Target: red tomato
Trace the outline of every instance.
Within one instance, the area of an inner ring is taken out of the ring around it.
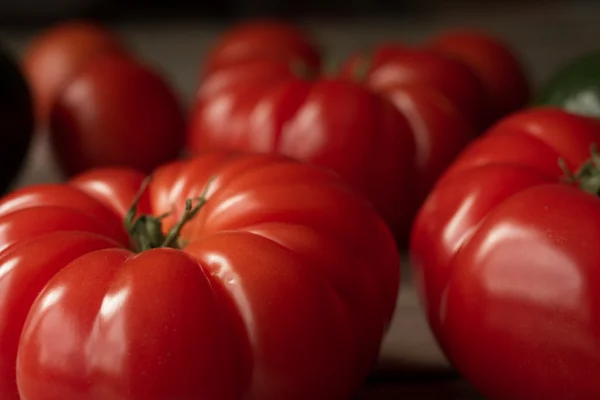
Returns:
[[[476,137],[478,133],[470,118],[442,93],[427,85],[414,84],[400,85],[393,84],[381,90],[397,107],[407,118],[416,142],[415,206],[421,205],[432,186],[465,146]]]
[[[426,49],[410,48],[400,44],[385,44],[373,50],[371,54],[364,54],[354,55],[342,67],[340,72],[342,76],[363,82],[372,89],[377,90],[394,85],[401,85],[412,84],[427,85],[438,90],[454,102],[459,109],[469,115],[478,128],[485,126],[489,121],[488,101],[481,80],[468,66],[448,56]]]
[[[192,152],[201,153],[206,150],[223,148],[268,153],[279,153],[310,162],[338,173],[352,186],[370,199],[398,237],[407,236],[413,211],[413,186],[415,166],[415,143],[407,119],[386,99],[351,81],[338,79],[303,79],[291,70],[289,64],[267,60],[254,61],[221,69],[208,76],[200,90],[190,121],[188,145]]]
[[[64,89],[52,111],[51,124],[51,142],[59,163],[65,173],[70,176],[91,168],[105,166],[130,166],[147,173],[162,163],[177,157],[185,142],[185,116],[180,103],[172,89],[162,77],[148,67],[128,57],[108,56],[97,59],[74,77]]]
[[[474,30],[459,30],[446,32],[433,38],[428,47],[462,61],[473,69],[479,76],[484,84],[492,111],[492,118],[496,120],[525,106],[529,101],[531,89],[528,77],[525,70],[517,56],[510,47],[499,39],[488,34]]]
[[[378,45],[371,49],[363,51],[358,51],[352,54],[341,64],[340,69],[341,75],[347,77],[359,80],[365,80],[370,71],[378,66],[388,62],[392,62],[397,58],[398,54],[404,51],[410,50],[410,46],[397,42],[386,42]]]
[[[392,236],[370,205],[347,189],[338,177],[319,168],[274,155],[209,153],[199,158],[167,164],[157,169],[137,205],[137,220],[127,219],[128,211],[144,181],[144,175],[134,170],[113,168],[89,171],[65,184],[31,186],[12,193],[0,201],[0,359],[0,397],[4,399],[52,400],[159,399],[284,399],[290,395],[304,399],[345,399],[359,387],[376,361],[382,336],[391,320],[399,287],[399,256]],[[134,244],[129,250],[129,238],[124,235],[122,218]],[[178,222],[188,222],[179,231]]]
[[[580,170],[575,182],[566,182],[559,158],[571,170],[579,169],[589,158],[590,145],[600,143],[600,121],[549,108],[538,108],[521,112],[502,120],[463,152],[437,184],[417,216],[412,233],[411,252],[420,290],[432,329],[449,358],[463,375],[489,399],[579,399],[600,397],[600,388],[595,371],[600,362],[600,354],[594,345],[600,341],[600,326],[594,318],[600,299],[600,279],[598,242],[600,229],[600,200],[598,196],[598,165],[593,163]]]
[[[273,20],[254,20],[234,26],[220,37],[209,52],[204,63],[203,75],[225,66],[254,59],[269,58],[275,58],[285,61],[291,61],[300,60],[308,67],[315,71],[319,71],[321,60],[320,50],[309,35],[295,25],[283,21]]]
[[[64,85],[88,63],[97,56],[109,53],[125,54],[127,51],[119,39],[103,28],[90,23],[75,21],[57,25],[43,32],[33,40],[27,49],[22,60],[23,69],[32,89],[36,105],[36,113],[38,126],[45,128],[51,108]]]

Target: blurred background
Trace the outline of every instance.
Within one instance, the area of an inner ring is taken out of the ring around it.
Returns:
[[[307,27],[327,50],[327,56],[334,61],[344,57],[357,48],[369,46],[380,41],[398,40],[406,42],[416,42],[448,27],[480,27],[503,38],[515,49],[530,71],[534,82],[541,82],[564,60],[597,47],[600,34],[600,2],[595,0],[345,0],[221,0],[197,2],[182,0],[20,0],[0,2],[0,38],[18,54],[22,53],[32,37],[53,23],[67,19],[93,19],[108,25],[122,35],[139,54],[162,69],[182,95],[189,98],[192,94],[198,64],[216,37],[225,27],[242,20],[255,17],[274,17],[290,19]]]
[[[327,49],[328,57],[337,60],[358,47],[366,47],[382,40],[418,41],[448,27],[466,26],[482,28],[505,39],[519,54],[530,70],[534,82],[542,81],[565,59],[597,47],[600,26],[597,22],[600,15],[600,1],[594,0],[334,0],[219,0],[198,2],[183,0],[20,0],[0,2],[0,36],[16,53],[21,53],[32,37],[50,24],[67,19],[93,19],[110,26],[124,36],[140,55],[151,61],[157,61],[183,95],[191,96],[190,79],[194,79],[197,64],[216,36],[225,27],[241,20],[258,17],[274,17],[292,20],[306,26]]]
[[[0,8],[0,12],[3,20],[23,23],[73,17],[124,18],[146,18],[185,17],[189,19],[227,19],[269,15],[304,18],[309,17],[392,17],[450,9],[480,7],[547,5],[551,3],[562,3],[570,5],[596,3],[596,0],[565,0],[561,1],[519,0],[394,0],[330,0],[326,1],[316,0],[293,1],[277,0],[227,0],[196,2],[181,0],[131,0],[127,1],[109,0],[22,0],[17,2],[4,1]]]

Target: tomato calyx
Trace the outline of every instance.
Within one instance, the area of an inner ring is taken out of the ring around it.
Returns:
[[[559,160],[559,164],[564,173],[563,179],[568,184],[574,185],[586,192],[596,196],[600,195],[600,154],[598,151],[597,145],[595,143],[590,146],[591,157],[582,164],[576,172],[572,172],[566,165],[565,161],[561,158]]]
[[[193,199],[186,199],[184,211],[177,223],[165,234],[163,233],[162,220],[172,214],[172,211],[156,216],[144,214],[137,216],[137,208],[140,200],[150,184],[153,177],[149,176],[143,182],[131,205],[123,221],[124,226],[132,241],[136,251],[141,252],[156,248],[180,248],[179,238],[183,228],[198,212],[203,207],[207,200],[206,196],[210,185],[208,184],[201,195],[197,199],[197,203],[193,206]]]

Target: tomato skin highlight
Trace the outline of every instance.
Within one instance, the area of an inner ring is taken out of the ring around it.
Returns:
[[[558,160],[574,171],[590,158],[590,145],[600,142],[600,121],[568,113],[559,109],[545,107],[525,110],[503,119],[465,149],[437,183],[417,215],[411,238],[411,256],[421,299],[427,312],[429,324],[444,352],[462,375],[487,397],[497,399],[570,399],[595,397],[600,391],[590,372],[600,361],[597,352],[587,344],[598,340],[600,332],[596,323],[589,318],[599,301],[593,289],[597,250],[594,241],[598,229],[595,216],[600,210],[600,199],[567,182]]]
[[[84,234],[77,232],[68,231],[51,233],[20,242],[11,248],[0,253],[0,285],[3,295],[0,304],[0,351],[2,358],[0,365],[0,380],[3,384],[0,388],[0,397],[8,400],[12,399],[21,400],[15,381],[15,365],[19,340],[25,320],[38,294],[47,283],[49,279],[70,261],[86,253],[96,250],[118,246],[117,243],[102,236],[89,233]]]
[[[116,239],[121,243],[127,244],[129,239],[121,223],[120,218],[103,204],[91,196],[69,185],[57,184],[40,184],[33,186],[26,186],[13,191],[1,199],[0,204],[0,220],[6,215],[22,210],[26,213],[30,213],[26,209],[43,206],[46,207],[55,207],[61,209],[67,207],[73,210],[84,213],[86,217],[91,216],[97,221],[103,224],[106,228],[111,230],[111,237]],[[50,208],[46,208],[41,212],[46,212]]]
[[[185,133],[185,119],[181,104],[173,90],[159,74],[145,65],[129,57],[111,55],[99,58],[89,64],[76,75],[62,91],[52,110],[50,126],[51,144],[59,165],[64,173],[70,177],[89,169],[100,167],[128,166],[147,173],[163,163],[175,159],[183,148]]]
[[[56,393],[56,399],[63,398],[99,399],[103,398],[162,399],[169,397],[188,399],[206,398],[225,399],[239,398],[236,385],[224,385],[218,377],[235,377],[236,363],[231,362],[231,347],[223,327],[209,281],[195,261],[184,253],[171,249],[156,249],[133,256],[128,250],[108,249],[104,251],[88,253],[67,266],[50,281],[30,311],[20,344],[24,350],[20,351],[17,366],[19,389],[26,398],[41,398],[49,393]],[[70,323],[69,330],[78,333],[65,337],[62,346],[54,346],[53,359],[45,358],[42,350],[50,345],[56,336],[65,332],[64,323]],[[44,311],[44,303],[55,297],[60,297],[53,312]],[[146,374],[156,380],[149,386],[144,378]],[[67,365],[58,364],[56,359],[69,360]],[[122,360],[119,369],[115,369],[114,361]],[[80,307],[82,302],[89,305],[85,308]],[[186,329],[176,329],[184,323]],[[132,312],[140,316],[132,319]]]
[[[407,118],[410,124],[416,144],[417,152],[416,162],[417,168],[416,174],[415,205],[420,206],[433,186],[446,169],[469,143],[477,137],[478,133],[473,123],[464,112],[459,109],[450,99],[434,88],[427,85],[414,84],[400,85],[393,84],[381,90]]]
[[[595,398],[600,395],[600,386],[593,371],[600,359],[596,344],[600,333],[600,326],[593,316],[600,299],[590,286],[598,281],[598,222],[600,215],[600,199],[565,185],[552,184],[538,186],[518,193],[494,209],[482,225],[457,256],[454,263],[458,267],[447,290],[447,313],[444,323],[447,347],[456,365],[493,398],[530,399],[534,398],[561,399]],[[466,345],[472,350],[458,354]],[[477,326],[476,333],[468,333],[473,326]],[[495,343],[492,351],[489,342]]]
[[[389,99],[408,121],[416,145],[416,168],[413,186],[410,190],[413,194],[412,207],[410,214],[411,221],[430,190],[446,169],[466,146],[480,134],[482,126],[487,125],[487,108],[484,87],[478,76],[465,64],[444,54],[425,48],[410,47],[400,43],[381,43],[368,52],[354,54],[345,61],[339,72],[340,76],[361,83],[371,90]],[[408,235],[399,243],[406,244]]]
[[[400,259],[393,236],[371,204],[331,172],[280,155],[216,152],[159,166],[140,200],[137,214],[168,215],[161,220],[164,235],[183,217],[185,200],[205,195],[207,200],[181,232],[174,248],[159,247],[137,253],[131,250],[136,242],[123,238],[121,221],[139,190],[144,174],[132,169],[113,167],[88,171],[61,185],[33,185],[0,200],[0,287],[4,288],[0,308],[0,395],[9,399],[163,399],[169,397],[185,399],[280,399],[293,392],[295,398],[348,398],[359,389],[377,360],[381,342],[393,316],[400,283]]]
[[[415,270],[416,281],[433,331],[441,346],[444,347],[444,338],[440,326],[442,317],[444,296],[449,280],[453,277],[452,261],[456,254],[470,237],[487,214],[499,203],[522,190],[541,184],[552,182],[553,178],[532,169],[509,165],[498,164],[475,168],[457,174],[440,182],[432,192],[421,209],[412,231],[411,252],[412,257],[411,264]]]

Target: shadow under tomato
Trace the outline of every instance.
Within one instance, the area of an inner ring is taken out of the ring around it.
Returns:
[[[432,379],[430,380],[425,380],[407,381],[403,380],[397,381],[388,381],[367,385],[363,391],[357,395],[356,400],[406,399],[433,400],[480,400],[484,398],[479,394],[466,382],[460,379]]]
[[[447,365],[434,365],[430,363],[413,360],[400,360],[394,357],[383,357],[373,372],[368,378],[364,388],[354,399],[359,400],[399,399],[440,400],[479,400],[484,398],[464,380],[460,376],[457,371]]]

